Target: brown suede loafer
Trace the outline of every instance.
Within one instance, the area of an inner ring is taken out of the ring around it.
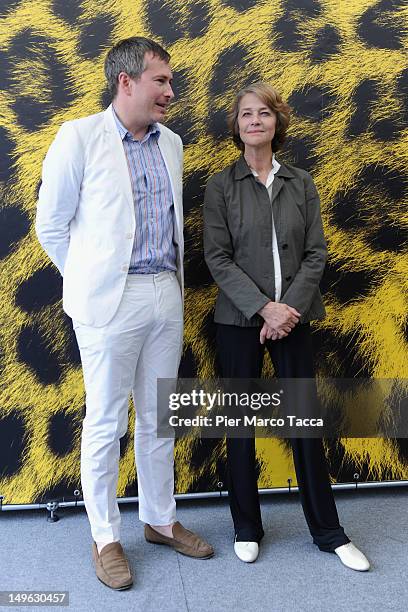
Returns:
[[[196,558],[205,559],[212,557],[214,554],[214,548],[196,534],[186,529],[177,521],[173,526],[173,538],[165,536],[154,530],[149,524],[145,524],[145,539],[151,543],[168,545],[184,555]]]
[[[99,580],[107,586],[115,590],[124,590],[129,588],[133,585],[133,580],[127,560],[120,542],[113,542],[105,545],[99,554],[95,541],[93,544],[93,556],[96,570],[96,574]]]

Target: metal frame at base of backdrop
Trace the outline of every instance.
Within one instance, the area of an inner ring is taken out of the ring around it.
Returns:
[[[334,491],[341,490],[355,490],[379,488],[408,487],[408,480],[400,481],[387,481],[375,482],[375,481],[360,483],[346,483],[332,484],[331,487]],[[228,494],[224,489],[223,491],[204,492],[181,494],[175,494],[175,500],[185,500],[227,498]],[[41,503],[37,504],[12,504],[0,505],[0,512],[5,511],[36,510],[47,509],[47,503]],[[265,495],[280,493],[287,493],[291,494],[300,492],[298,486],[289,486],[287,487],[279,487],[271,489],[260,489],[258,494]],[[61,508],[84,507],[84,501],[77,501],[63,502],[58,502],[57,508]],[[138,503],[138,497],[117,498],[118,505],[134,503]]]

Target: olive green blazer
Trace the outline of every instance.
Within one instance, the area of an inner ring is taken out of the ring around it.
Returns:
[[[268,301],[274,300],[275,290],[272,244],[272,208],[281,266],[282,280],[281,302],[296,308],[301,314],[301,323],[324,318],[325,312],[319,288],[327,256],[327,249],[322,226],[319,197],[312,178],[306,171],[283,163],[274,178],[271,203],[266,187],[254,177],[243,156],[238,160],[209,179],[205,192],[204,207],[204,250],[206,263],[219,289],[215,311],[215,322],[250,327],[262,325],[263,320],[257,313]]]

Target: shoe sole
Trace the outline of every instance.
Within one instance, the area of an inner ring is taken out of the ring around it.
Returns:
[[[191,555],[187,553],[182,551],[171,545],[164,542],[157,541],[148,539],[149,538],[145,538],[145,539],[148,543],[162,545],[172,549],[181,554],[190,558],[197,559],[201,559],[203,560],[211,558],[214,556],[214,551],[210,554],[205,556],[201,556]]]
[[[127,585],[120,587],[115,587],[111,586],[106,583],[100,578],[97,575],[98,580],[105,586],[112,589],[113,590],[117,591],[121,591],[130,589],[133,585],[133,582],[128,585]]]
[[[257,561],[258,557],[254,558],[256,559],[249,560],[245,560],[240,557],[237,555],[235,556],[242,562],[248,564],[253,563]]]

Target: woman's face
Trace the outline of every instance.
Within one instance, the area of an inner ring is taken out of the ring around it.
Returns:
[[[263,146],[273,140],[275,133],[277,117],[275,113],[256,95],[252,93],[247,93],[240,101],[238,117],[238,124],[240,137],[243,143],[247,146]]]

